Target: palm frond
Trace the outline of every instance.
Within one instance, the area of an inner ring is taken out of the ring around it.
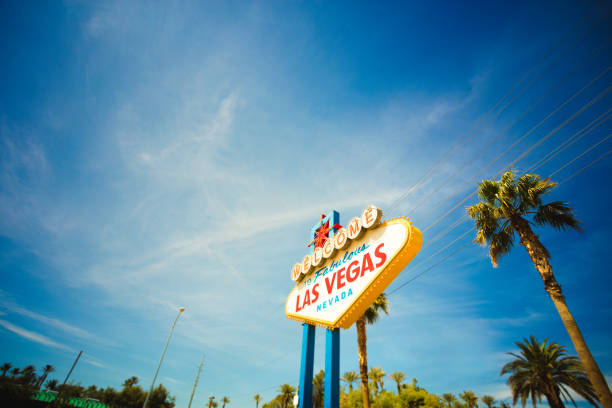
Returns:
[[[468,208],[468,213],[475,222],[477,230],[475,241],[482,246],[485,246],[488,240],[490,240],[495,233],[499,226],[499,221],[494,214],[494,208],[482,202]]]
[[[389,303],[385,293],[381,293],[376,299],[369,307],[364,313],[364,317],[366,321],[366,323],[370,325],[374,323],[379,319],[380,315],[380,311],[381,311],[388,315],[388,311]]]
[[[498,231],[491,236],[489,250],[489,254],[493,267],[498,267],[498,259],[502,256],[507,253],[512,249],[514,242],[514,231],[509,224],[502,229]]]
[[[497,199],[498,193],[499,193],[500,185],[497,181],[491,180],[484,180],[480,182],[478,189],[478,193],[479,197],[483,199],[488,205],[494,206]]]
[[[520,211],[525,212],[531,209],[536,208],[541,205],[543,196],[551,191],[557,184],[549,179],[541,179],[540,176],[531,174],[522,175],[517,183],[517,188],[520,199]]]
[[[541,199],[539,195],[534,194],[536,188],[540,180],[539,176],[531,174],[523,174],[517,182],[517,191],[520,198],[520,208],[523,212],[531,208],[535,208],[541,204]]]
[[[473,219],[475,219],[482,214],[491,211],[491,207],[484,203],[480,202],[467,208],[468,215]]]
[[[538,225],[549,225],[558,230],[565,230],[569,227],[581,232],[582,230],[580,221],[576,218],[572,208],[565,202],[556,201],[543,205],[539,206],[537,211],[533,218],[534,222]]]
[[[499,208],[503,210],[504,216],[510,216],[514,208],[514,205],[518,197],[515,178],[512,168],[502,175],[499,183],[500,187],[498,194]]]

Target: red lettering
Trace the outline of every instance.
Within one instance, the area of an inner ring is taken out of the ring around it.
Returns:
[[[304,297],[304,300],[302,308],[304,308],[311,303],[310,300],[310,292],[311,291],[307,290]]]
[[[337,281],[337,289],[340,289],[345,286],[346,283],[344,281],[345,276],[343,272],[345,268],[342,268],[337,271],[338,278]]]
[[[359,275],[360,268],[358,266],[359,262],[355,260],[349,264],[347,268],[347,272],[346,276],[347,280],[349,283],[355,281]],[[357,266],[356,268],[352,269],[352,267],[354,267]],[[354,272],[354,275],[351,274],[351,272]]]
[[[318,289],[319,283],[318,283],[313,286],[312,291],[313,294],[312,303],[314,303],[318,300],[319,296]]]
[[[335,272],[332,276],[331,282],[330,283],[329,276],[325,278],[325,281],[328,294],[331,294],[331,292],[333,288],[336,276],[336,274]]]
[[[361,275],[362,277],[366,271],[373,271],[374,267],[369,253],[366,253],[363,258],[363,261]]]
[[[297,296],[296,305],[296,313],[300,311],[302,308],[300,306],[300,300],[299,302],[300,298],[298,294]]]
[[[384,243],[381,243],[375,250],[375,256],[380,259],[380,262],[377,263],[376,267],[380,267],[382,265],[386,262],[387,256],[383,251],[382,253],[382,248],[384,245]]]

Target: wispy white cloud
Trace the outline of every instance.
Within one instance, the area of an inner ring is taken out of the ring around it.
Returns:
[[[184,382],[175,378],[167,376],[164,376],[163,379],[164,381],[169,382],[173,384],[184,384]]]
[[[43,345],[72,353],[76,353],[75,349],[65,344],[56,341],[44,335],[21,327],[0,318],[0,326],[4,327],[7,330],[16,334],[21,337],[36,343],[42,344]],[[107,368],[107,365],[101,362],[94,357],[89,355],[86,355],[81,359],[86,363],[102,368]]]
[[[38,195],[39,191],[53,174],[43,146],[26,130],[2,120],[0,124],[0,184],[2,188],[0,192],[0,211],[3,215],[0,220],[0,229],[15,236],[23,236],[26,232],[26,227],[36,221],[41,227],[46,227],[44,214],[48,212],[40,203],[44,200]]]
[[[108,365],[105,364],[95,359],[90,356],[83,356],[83,360],[84,362],[99,368],[108,368]]]
[[[32,311],[17,304],[11,300],[9,295],[4,291],[0,289],[0,308],[3,308],[13,314],[20,315],[39,322],[56,329],[70,336],[108,346],[116,346],[116,343],[103,338],[88,331],[65,322],[57,318],[51,317]],[[7,313],[1,312],[3,315]]]
[[[86,339],[90,339],[94,336],[92,334],[84,330],[66,323],[58,319],[45,316],[31,311],[22,307],[4,301],[0,301],[0,306],[4,307],[11,312],[27,317],[63,331],[71,335]]]
[[[23,328],[15,325],[9,322],[4,320],[0,320],[0,325],[6,329],[24,338],[37,343],[56,348],[67,351],[73,352],[73,349],[65,345],[52,340],[45,336],[40,334]]]

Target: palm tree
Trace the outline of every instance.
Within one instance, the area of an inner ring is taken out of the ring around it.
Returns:
[[[549,262],[550,254],[532,230],[531,225],[549,225],[558,230],[565,230],[569,227],[580,231],[580,224],[568,203],[557,201],[542,205],[542,196],[550,192],[557,184],[547,179],[541,179],[538,175],[524,174],[517,180],[511,169],[502,175],[500,181],[490,180],[483,180],[478,187],[479,203],[468,208],[468,213],[475,222],[477,229],[476,242],[484,246],[489,242],[489,254],[493,265],[497,267],[497,260],[503,255],[509,252],[514,243],[515,233],[519,236],[521,244],[525,247],[543,280],[545,289],[555,305],[590,380],[604,408],[612,408],[612,394],[599,367],[592,355],[565,301],[561,287],[556,280]],[[532,222],[527,219],[528,215],[533,215]]]
[[[374,391],[375,396],[377,396],[380,390],[379,388],[380,380],[383,376],[384,378],[384,373],[380,367],[374,367],[369,370],[368,375],[369,380],[371,380]]]
[[[371,368],[368,374],[369,379],[374,383],[374,385],[376,392],[376,396],[380,392],[384,390],[384,386],[383,381],[385,374],[384,370],[380,367],[374,367],[372,368]]]
[[[12,364],[7,362],[8,363],[4,363],[1,367],[0,365],[0,369],[2,372],[2,376],[6,376],[6,373],[12,368]]]
[[[343,377],[341,378],[340,379],[348,384],[349,389],[349,393],[353,391],[353,383],[359,379],[359,375],[355,372],[354,371],[350,371],[345,373]]]
[[[49,373],[53,372],[55,370],[53,366],[47,364],[43,369],[43,373],[38,380],[36,385],[39,389],[41,387]]]
[[[583,366],[578,358],[566,355],[565,348],[553,342],[547,344],[548,338],[540,344],[532,334],[530,340],[524,339],[524,343],[518,342],[514,343],[520,348],[520,354],[508,353],[517,359],[504,365],[499,375],[512,374],[507,380],[513,395],[513,406],[519,398],[524,408],[527,399],[531,398],[533,404],[541,401],[542,394],[546,397],[551,408],[563,408],[561,396],[574,402],[568,388],[572,390],[592,404],[596,406],[597,396],[587,377]]]
[[[123,386],[124,388],[128,388],[134,386],[138,384],[139,380],[137,376],[132,376],[124,381]]]
[[[254,397],[254,401],[256,402],[256,408],[258,408],[259,404],[262,400],[262,398],[260,394],[256,394]]]
[[[469,390],[468,390],[459,395],[460,398],[464,400],[468,408],[476,408],[478,405],[478,398],[473,391]]]
[[[12,377],[14,377],[18,376],[21,372],[22,371],[18,368],[16,367],[12,369],[11,368],[11,373]]]
[[[494,403],[495,403],[495,399],[493,396],[487,395],[485,395],[480,398],[480,399],[487,407],[488,408],[492,408]]]
[[[401,390],[401,384],[404,380],[406,375],[402,372],[397,371],[389,375],[389,377],[397,383],[397,391],[399,397]]]
[[[216,398],[214,396],[210,396],[207,404],[204,404],[209,408],[214,408],[218,406],[217,402],[213,400]]]
[[[36,368],[32,365],[28,365],[21,370],[22,380],[23,381],[28,384],[33,384],[35,383],[36,375]]]
[[[321,369],[313,378],[312,401],[312,408],[324,408],[324,393],[325,371]]]
[[[279,387],[279,391],[281,395],[282,407],[283,408],[287,408],[288,403],[290,402],[294,395],[296,390],[295,388],[288,384],[284,384]]]
[[[222,399],[222,408],[225,408],[225,405],[230,403],[230,401],[229,397],[225,396]]]
[[[446,394],[442,394],[442,400],[446,403],[448,408],[452,408],[457,401],[456,397],[451,393],[444,393]]]
[[[381,310],[388,315],[388,307],[389,305],[385,294],[382,292],[372,304],[356,322],[358,349],[360,369],[361,384],[363,399],[363,408],[370,408],[368,381],[367,352],[367,345],[366,324],[373,324],[379,319]]]
[[[54,379],[50,380],[46,383],[46,388],[53,391],[57,389],[58,385],[59,385],[58,380]]]

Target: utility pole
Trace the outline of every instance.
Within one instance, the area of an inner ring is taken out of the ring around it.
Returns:
[[[188,406],[188,408],[191,408],[191,406],[194,395],[196,389],[200,374],[201,370],[204,360],[204,354],[203,354],[194,383],[191,395]]]
[[[63,383],[65,385],[67,382],[77,363],[83,352],[82,350],[81,350],[75,360]]]
[[[145,400],[143,404],[143,408],[146,408],[150,397],[154,389],[154,385],[160,369],[162,363],[168,346],[170,340],[176,324],[180,316],[184,312],[185,308],[180,306],[177,316],[172,325],[167,339],[164,348],[158,365],[155,373],[153,379],[150,389],[146,396]]]

